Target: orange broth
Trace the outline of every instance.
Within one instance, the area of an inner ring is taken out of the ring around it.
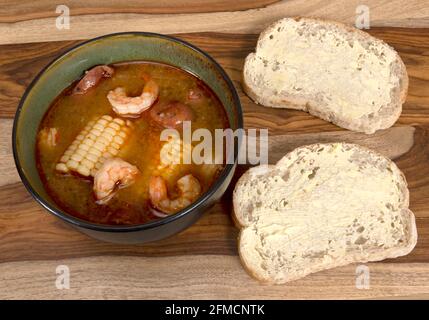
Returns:
[[[152,120],[148,109],[140,117],[133,119],[127,118],[132,124],[132,130],[118,157],[136,166],[140,172],[136,180],[132,185],[119,189],[107,203],[102,205],[97,203],[93,191],[93,178],[83,177],[76,174],[64,174],[56,171],[55,166],[67,148],[90,120],[103,115],[123,118],[114,113],[110,104],[106,97],[109,91],[119,87],[124,87],[130,97],[140,95],[145,82],[141,75],[146,74],[156,81],[160,89],[157,103],[165,103],[171,101],[177,101],[187,104],[193,111],[192,131],[199,128],[206,128],[214,135],[214,129],[228,129],[229,125],[224,108],[214,92],[202,81],[186,71],[164,64],[148,62],[134,62],[111,65],[116,70],[111,78],[102,79],[99,84],[84,94],[75,95],[71,94],[74,84],[63,91],[54,101],[44,116],[39,129],[56,128],[59,136],[55,147],[48,147],[44,144],[37,142],[36,155],[39,172],[47,192],[59,207],[66,212],[84,220],[100,224],[117,225],[141,224],[159,218],[152,212],[148,189],[150,177],[154,174],[160,162],[160,149],[165,142],[160,140],[160,133],[164,128]],[[203,192],[207,191],[216,179],[223,166],[217,165],[216,170],[207,170],[207,165],[181,164],[161,175],[167,182],[170,197],[176,196],[176,181],[181,177],[190,173],[199,180]],[[204,93],[202,100],[197,103],[189,103],[188,92],[195,89]]]

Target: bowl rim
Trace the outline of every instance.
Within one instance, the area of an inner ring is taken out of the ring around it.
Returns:
[[[17,128],[21,112],[28,95],[47,69],[67,55],[87,44],[108,38],[130,35],[159,38],[177,43],[186,47],[200,54],[211,62],[222,77],[231,92],[233,100],[233,104],[237,107],[237,129],[243,129],[243,113],[241,103],[236,89],[232,81],[223,68],[216,60],[207,53],[201,49],[184,40],[172,36],[151,32],[135,31],[125,32],[111,33],[80,42],[57,55],[47,65],[43,67],[27,87],[18,105],[13,122],[12,135],[12,146],[14,162],[21,180],[29,193],[36,201],[50,213],[66,222],[78,227],[103,232],[131,232],[145,230],[155,228],[169,223],[179,219],[188,214],[202,205],[217,191],[235,168],[241,143],[240,138],[237,144],[237,148],[234,149],[234,163],[226,165],[218,178],[208,190],[196,201],[184,209],[172,215],[145,223],[133,225],[116,225],[98,224],[81,219],[53,207],[34,189],[22,168],[18,154],[17,139]]]

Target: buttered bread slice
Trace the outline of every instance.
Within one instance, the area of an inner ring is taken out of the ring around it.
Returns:
[[[286,18],[274,23],[261,33],[254,53],[249,54],[245,61],[243,72],[243,85],[246,93],[257,103],[270,107],[295,109],[302,110],[347,129],[370,134],[393,125],[401,114],[402,106],[407,94],[408,78],[405,65],[395,50],[384,42],[360,30],[340,23],[307,18]]]
[[[376,261],[408,254],[416,246],[417,234],[414,215],[409,209],[409,194],[405,177],[391,160],[373,151],[355,144],[339,143],[306,145],[296,149],[285,156],[275,165],[254,167],[247,171],[239,180],[233,193],[234,215],[237,224],[242,228],[239,237],[239,252],[243,265],[254,276],[263,281],[273,283],[282,283],[303,277],[311,273],[356,262]]]

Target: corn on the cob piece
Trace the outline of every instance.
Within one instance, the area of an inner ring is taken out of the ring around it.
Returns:
[[[160,151],[160,163],[157,168],[158,171],[170,169],[170,170],[174,169],[176,165],[184,163],[184,153],[186,152],[191,156],[192,146],[189,144],[185,143],[181,140],[179,136],[175,135],[171,135],[167,141],[162,147]]]
[[[72,171],[76,172],[84,176],[94,176],[96,172],[101,166],[106,159],[116,156],[119,152],[129,133],[130,127],[129,123],[119,118],[113,118],[108,115],[104,115],[97,120],[89,122],[66,150],[56,166],[57,171],[65,173]]]

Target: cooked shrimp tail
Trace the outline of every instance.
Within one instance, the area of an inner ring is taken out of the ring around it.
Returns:
[[[93,188],[98,204],[106,204],[113,196],[117,189],[126,187],[134,183],[139,171],[137,167],[119,158],[110,158],[104,162],[100,169],[96,173],[94,177],[94,184]]]
[[[155,176],[151,177],[149,185],[149,194],[152,205],[157,209],[169,214],[177,212],[188,206],[200,196],[202,188],[199,181],[192,174],[188,174],[179,179],[176,184],[177,185],[178,197],[171,199],[168,194],[167,186],[165,180],[159,176]]]
[[[131,97],[127,96],[125,88],[119,87],[113,90],[108,93],[107,97],[115,113],[122,116],[129,117],[137,117],[143,112],[149,108],[154,104],[158,97],[159,93],[159,88],[157,83],[153,80],[148,80],[144,87],[141,95],[135,97]]]

